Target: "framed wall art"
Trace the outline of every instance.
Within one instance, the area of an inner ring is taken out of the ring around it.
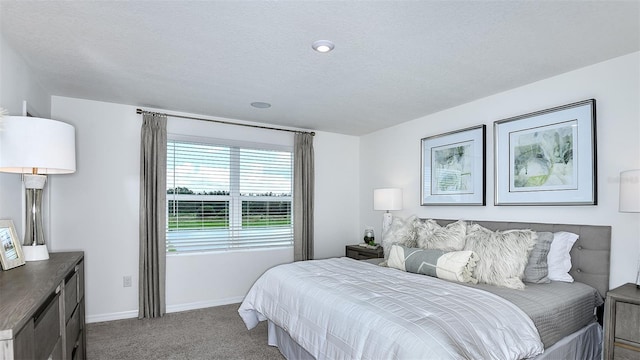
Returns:
[[[494,122],[495,205],[597,205],[595,99],[583,101]]]
[[[0,220],[0,264],[5,271],[24,264],[25,262],[21,247],[13,222],[10,220]]]
[[[485,205],[485,185],[486,171],[485,164],[486,148],[485,144],[486,126],[481,125],[425,138],[421,139],[421,205]]]

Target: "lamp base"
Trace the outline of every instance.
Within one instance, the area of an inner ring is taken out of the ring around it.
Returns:
[[[24,255],[25,261],[38,261],[45,260],[49,259],[49,254],[46,245],[35,245],[31,246],[23,246],[22,249]]]
[[[382,231],[383,236],[387,231],[391,225],[392,221],[392,214],[388,212],[387,212],[383,214]]]

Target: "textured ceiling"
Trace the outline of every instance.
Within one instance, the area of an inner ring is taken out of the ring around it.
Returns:
[[[355,135],[361,135],[558,74],[640,50],[640,2],[535,1],[429,1],[419,2],[291,1],[195,2],[165,1],[93,2],[76,1],[32,2],[0,0],[1,35],[26,60],[45,89],[52,94],[280,125]],[[335,51],[323,55],[312,50],[311,44],[320,38],[334,41]],[[270,109],[256,109],[249,105],[256,100],[273,104]]]

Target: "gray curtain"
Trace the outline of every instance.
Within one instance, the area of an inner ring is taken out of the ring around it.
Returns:
[[[155,114],[144,114],[142,127],[141,140],[140,208],[139,255],[139,318],[148,318],[161,317],[166,312],[165,299],[165,266],[166,232],[166,195],[167,117]]]
[[[313,135],[308,133],[295,133],[294,158],[294,191],[293,195],[294,207],[294,261],[310,260],[313,259],[314,238],[314,164]]]

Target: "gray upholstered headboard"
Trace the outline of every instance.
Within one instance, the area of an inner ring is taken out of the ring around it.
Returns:
[[[581,225],[555,224],[512,222],[484,221],[480,221],[466,220],[493,230],[524,229],[529,229],[540,232],[545,231],[551,232],[566,231],[578,234],[579,238],[574,245],[571,251],[572,267],[570,273],[576,281],[587,284],[597,289],[603,298],[609,289],[610,255],[611,237],[611,226]],[[436,219],[442,225],[446,225],[457,220]]]

